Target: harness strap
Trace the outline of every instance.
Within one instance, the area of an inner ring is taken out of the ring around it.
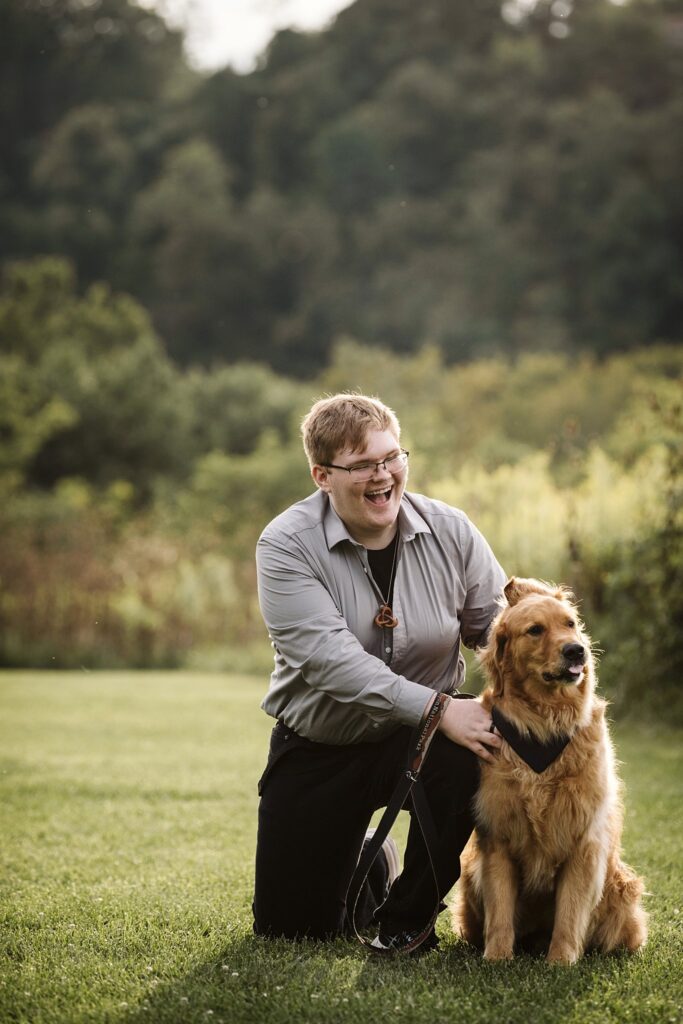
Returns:
[[[512,721],[511,722],[495,704],[491,710],[492,724],[509,744],[518,756],[537,774],[543,773],[561,754],[572,738],[570,734],[562,734],[543,741],[530,734],[526,735],[522,734]]]

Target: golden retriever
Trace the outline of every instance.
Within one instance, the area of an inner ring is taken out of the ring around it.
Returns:
[[[453,915],[456,931],[468,941],[483,948],[487,960],[512,958],[515,940],[532,933],[550,933],[549,963],[574,964],[589,947],[608,952],[621,947],[634,951],[647,941],[647,917],[641,905],[643,882],[620,858],[622,807],[614,755],[605,718],[605,701],[596,697],[592,650],[568,591],[538,581],[512,578],[505,587],[506,604],[494,621],[487,646],[479,656],[491,684],[480,697],[505,741],[492,763],[482,762],[481,782],[475,805],[476,829],[462,856],[462,873]]]

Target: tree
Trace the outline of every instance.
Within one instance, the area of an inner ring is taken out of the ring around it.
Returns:
[[[75,274],[70,266],[54,259],[11,267],[0,301],[0,343],[7,354],[7,366],[18,385],[18,400],[5,415],[11,416],[11,442],[29,483],[48,487],[64,476],[80,476],[99,486],[118,479],[130,480],[142,495],[149,494],[156,475],[163,474],[182,476],[189,471],[189,418],[179,399],[180,378],[153,331],[147,315],[130,297],[113,295],[105,285],[92,285],[82,297],[77,294]]]
[[[45,205],[45,235],[51,250],[70,252],[78,267],[92,277],[115,273],[110,257],[122,247],[122,229],[134,179],[135,157],[129,138],[125,132],[118,112],[112,107],[94,104],[71,109],[49,135],[34,168],[34,180]]]
[[[182,74],[188,86],[195,78],[182,63],[181,34],[171,31],[158,16],[124,0],[5,0],[0,6],[0,130],[3,142],[0,158],[0,188],[4,203],[0,219],[0,258],[46,251],[47,246],[41,218],[34,215],[38,198],[34,193],[32,166],[50,132],[86,100],[89,105],[121,109],[127,105],[144,105],[155,108],[156,120],[163,118],[166,98],[172,89],[178,94],[188,90],[178,82]]]
[[[240,352],[239,339],[230,336],[241,327],[234,308],[253,307],[256,288],[251,279],[229,189],[229,172],[215,148],[203,140],[193,139],[168,151],[158,178],[139,194],[133,207],[130,224],[132,244],[140,251],[138,291],[150,306],[155,322],[162,334],[170,339],[171,353],[187,362],[200,352],[206,357],[228,352],[232,341],[235,352]]]
[[[184,382],[184,400],[191,413],[192,448],[197,456],[215,451],[237,455],[248,455],[258,447],[266,433],[280,444],[287,444],[296,430],[296,417],[303,415],[305,402],[303,390],[287,378],[277,376],[265,365],[241,363],[229,367],[225,366],[209,371],[194,369],[186,374]]]
[[[0,359],[0,500],[5,501],[25,484],[27,471],[35,457],[52,437],[68,428],[75,422],[77,415],[63,398],[49,395],[35,378],[29,365],[20,356],[1,354]]]
[[[450,362],[536,350],[602,354],[678,339],[683,308],[682,203],[680,186],[683,55],[675,27],[681,2],[540,0],[532,5],[498,0],[367,0],[347,7],[324,33],[281,32],[251,75],[224,71],[202,79],[185,68],[176,37],[153,16],[121,0],[8,0],[0,18],[0,123],[8,146],[0,159],[0,256],[62,251],[75,262],[82,282],[101,280],[145,303],[172,356],[184,364],[263,360],[275,368],[309,378],[325,365],[336,339],[347,335],[407,352],[436,343]],[[3,49],[2,27],[23,61]],[[29,54],[41,51],[41,61],[28,72]]]

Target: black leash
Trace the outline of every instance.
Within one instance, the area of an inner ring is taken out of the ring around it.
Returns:
[[[407,767],[402,774],[375,832],[361,855],[348,889],[346,900],[347,917],[359,942],[374,953],[385,954],[398,952],[409,953],[417,949],[430,935],[442,906],[436,869],[433,861],[432,852],[438,841],[433,820],[419,776],[441,719],[450,699],[450,695],[438,693],[424,722],[418,729],[417,736]],[[359,896],[370,870],[409,794],[424,841],[436,891],[436,902],[434,910],[426,926],[401,947],[382,948],[375,946],[360,934],[356,922],[356,912]],[[460,698],[472,698],[472,694],[454,694]]]

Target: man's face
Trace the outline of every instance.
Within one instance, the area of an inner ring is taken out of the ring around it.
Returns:
[[[393,538],[401,500],[407,480],[407,467],[391,474],[384,466],[376,467],[370,480],[358,481],[353,474],[341,469],[313,466],[312,471],[313,478],[318,486],[329,495],[332,505],[354,539],[367,547],[378,548],[386,546]],[[346,449],[339,451],[331,461],[337,466],[350,467],[381,461],[400,452],[399,442],[391,431],[372,430],[368,433],[363,451],[353,451]]]

